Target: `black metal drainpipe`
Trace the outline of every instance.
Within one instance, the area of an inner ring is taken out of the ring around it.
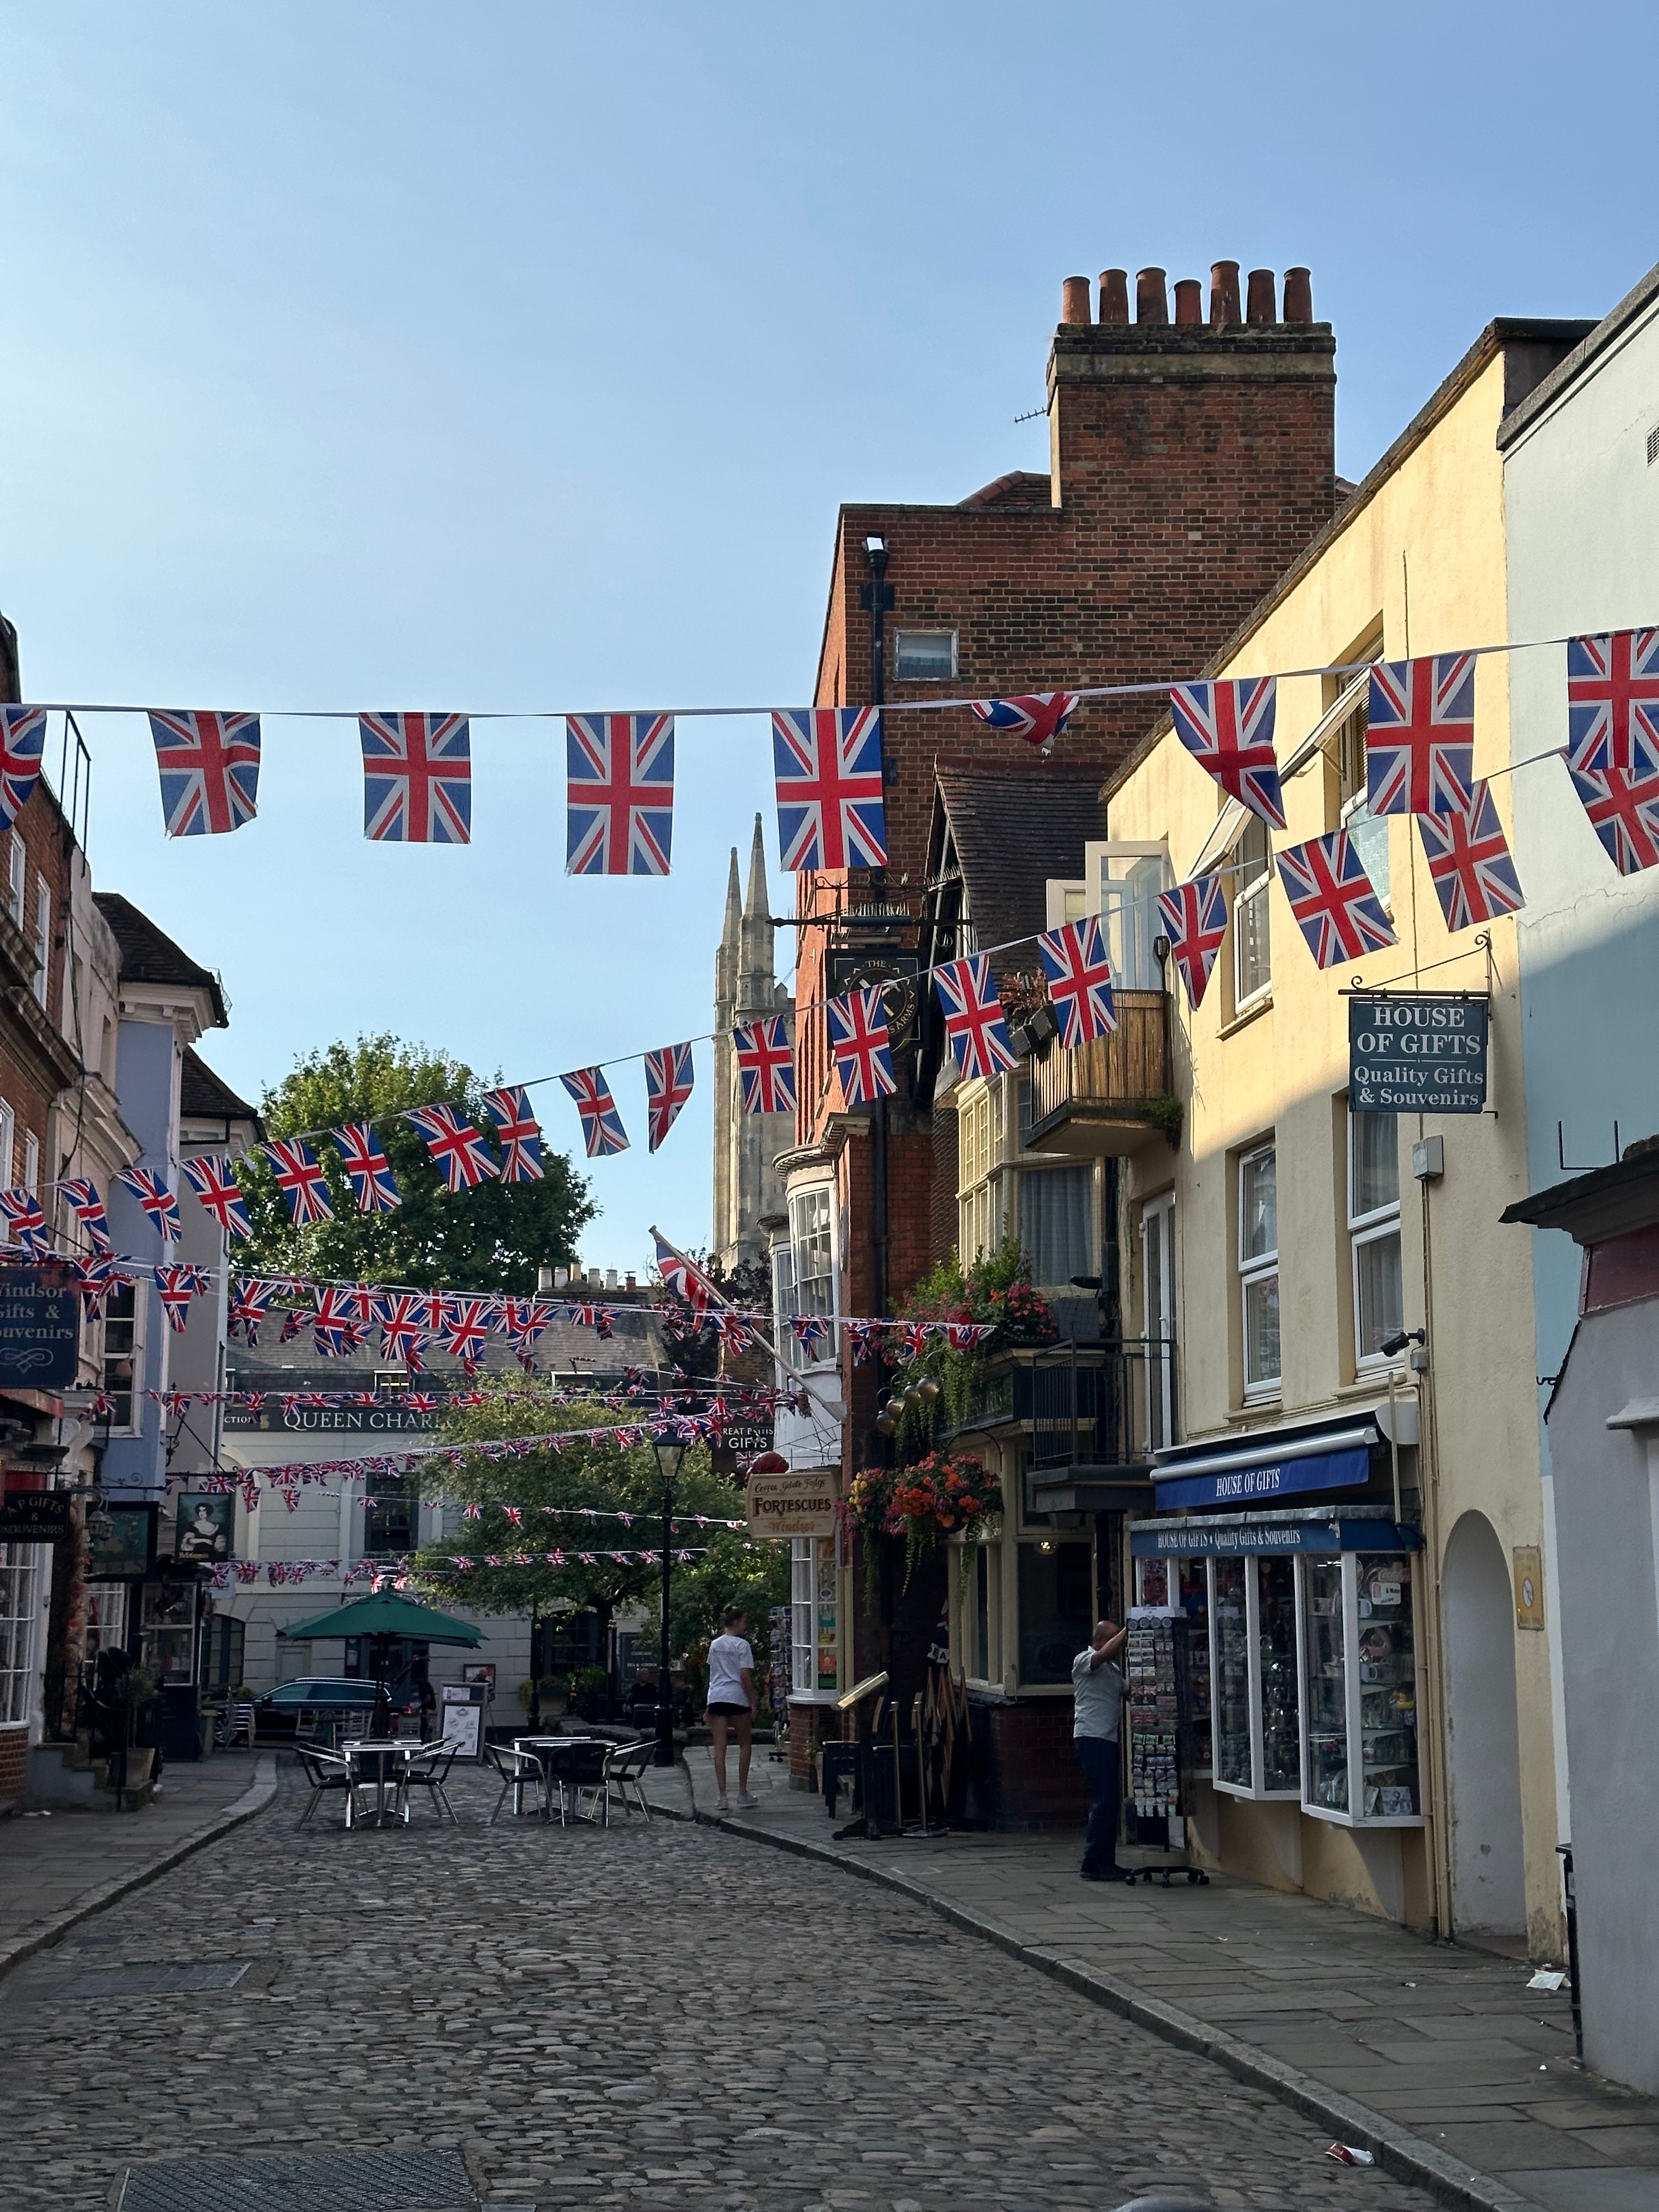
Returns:
[[[884,1097],[876,1102],[872,1118],[871,1167],[872,1182],[871,1220],[873,1266],[873,1313],[878,1316],[884,1314],[889,1292],[888,1146],[888,1102]],[[886,583],[888,553],[884,538],[866,538],[866,550],[871,579],[866,597],[872,617],[872,652],[870,703],[878,707],[884,703],[884,616],[893,599],[892,587]],[[880,1438],[884,1464],[890,1460],[890,1439]]]

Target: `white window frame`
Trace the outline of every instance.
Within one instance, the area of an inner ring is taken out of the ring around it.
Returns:
[[[1126,881],[1122,876],[1108,874],[1109,862],[1155,859],[1161,863],[1160,890],[1170,890],[1175,881],[1166,841],[1089,841],[1085,848],[1088,899],[1086,911],[1098,915],[1116,988],[1158,991],[1167,988],[1167,965],[1160,971],[1151,946],[1164,932],[1154,902],[1135,926],[1136,941],[1126,953],[1123,918],[1129,902],[1108,898],[1107,884]]]
[[[1359,1118],[1350,1108],[1347,1116],[1346,1213],[1350,1243],[1350,1283],[1356,1374],[1385,1371],[1394,1362],[1382,1352],[1363,1350],[1360,1255],[1364,1248],[1392,1238],[1401,1255],[1403,1327],[1403,1249],[1401,1245],[1401,1209],[1400,1198],[1359,1213],[1355,1206],[1357,1121]],[[1398,1115],[1394,1115],[1396,1135],[1396,1193],[1398,1189],[1397,1160]]]
[[[837,1263],[834,1185],[824,1182],[792,1191],[788,1196],[791,1313],[835,1316],[837,1310]],[[803,1255],[821,1235],[827,1257],[826,1273],[808,1274],[803,1267]],[[809,1361],[802,1355],[800,1365],[835,1364],[836,1335],[833,1328]],[[805,1223],[808,1212],[816,1216],[822,1206],[822,1220]]]
[[[774,1336],[782,1365],[796,1370],[805,1364],[804,1349],[796,1335],[791,1322],[797,1310],[794,1303],[793,1247],[789,1235],[776,1236],[771,1246],[775,1327]]]
[[[1003,1624],[1003,1546],[1000,1538],[982,1539],[968,1547],[967,1571],[963,1573],[963,1547],[952,1545],[953,1585],[960,1591],[958,1640],[956,1646],[964,1680],[1000,1692],[1005,1676]],[[977,1635],[981,1583],[984,1585],[986,1601],[985,1671],[978,1671]]]
[[[995,1252],[1007,1235],[1007,1176],[1004,1174],[1007,1142],[1007,1118],[1004,1079],[1000,1077],[967,1087],[958,1102],[958,1245],[961,1264],[969,1267],[980,1254]]]
[[[1282,1391],[1282,1334],[1280,1343],[1280,1370],[1271,1377],[1250,1378],[1249,1292],[1253,1285],[1272,1276],[1277,1283],[1279,1270],[1277,1234],[1277,1139],[1269,1139],[1240,1153],[1237,1164],[1237,1255],[1241,1286],[1241,1338],[1244,1398],[1247,1403],[1279,1399]],[[1245,1215],[1247,1165],[1269,1156],[1274,1161],[1274,1243],[1270,1252],[1255,1255],[1247,1254],[1247,1227]]]
[[[834,1703],[839,1686],[819,1686],[820,1626],[826,1603],[831,1620],[838,1679],[841,1672],[840,1610],[836,1559],[836,1540],[833,1537],[800,1537],[791,1539],[791,1702],[825,1705]]]
[[[1266,847],[1266,862],[1259,873],[1246,879],[1241,872],[1235,883],[1232,903],[1232,969],[1234,1013],[1243,1013],[1271,996],[1273,988],[1273,963],[1270,891],[1274,872],[1271,834],[1266,823],[1261,823]],[[1247,988],[1243,973],[1247,911],[1259,904],[1266,944],[1266,972],[1262,980]],[[1237,854],[1257,817],[1249,816],[1232,849]]]
[[[1270,1789],[1266,1781],[1260,1565],[1264,1555],[1248,1553],[1237,1556],[1243,1568],[1250,1768],[1249,1784],[1221,1779],[1220,1626],[1216,1583],[1223,1559],[1212,1556],[1206,1563],[1211,1646],[1212,1785],[1219,1792],[1255,1802],[1301,1801],[1305,1794],[1305,1729],[1302,1715],[1302,1686],[1305,1678],[1302,1588],[1292,1556],[1291,1602],[1294,1618],[1294,1682],[1297,1708],[1297,1770],[1294,1782]]]
[[[1175,1425],[1176,1197],[1171,1190],[1147,1201],[1141,1212],[1143,1311],[1143,1333],[1146,1341],[1146,1438],[1149,1449],[1176,1442]],[[1155,1248],[1158,1254],[1158,1276],[1164,1295],[1155,1306],[1151,1255]],[[1162,1354],[1153,1347],[1159,1340],[1170,1348]]]
[[[1314,1760],[1309,1741],[1313,1718],[1310,1697],[1301,1693],[1303,1814],[1335,1826],[1354,1828],[1407,1828],[1425,1826],[1428,1772],[1423,1731],[1416,1729],[1414,1767],[1419,1811],[1409,1814],[1367,1813],[1364,1808],[1364,1741],[1368,1733],[1364,1725],[1364,1700],[1368,1686],[1361,1677],[1360,1640],[1363,1632],[1358,1583],[1361,1559],[1397,1561],[1403,1597],[1401,1610],[1412,1635],[1412,1700],[1416,1715],[1423,1714],[1421,1632],[1422,1596],[1413,1555],[1346,1552],[1339,1555],[1307,1553],[1297,1557],[1299,1689],[1305,1692],[1310,1639],[1305,1617],[1309,1607],[1308,1577],[1312,1567],[1340,1564],[1342,1628],[1344,1729],[1348,1803],[1346,1808],[1326,1806],[1313,1800]],[[1353,1810],[1357,1784],[1360,1810]]]
[[[1089,878],[1079,879],[1048,879],[1045,885],[1046,914],[1045,927],[1049,930],[1058,929],[1085,917],[1093,911],[1089,903]]]
[[[22,928],[27,885],[27,857],[21,832],[14,827],[10,833],[8,854],[6,901],[7,910],[20,930]]]
[[[131,1351],[132,1376],[130,1390],[130,1414],[126,1423],[111,1422],[107,1432],[110,1437],[138,1437],[143,1431],[145,1345],[145,1325],[149,1304],[143,1284],[136,1283],[125,1286],[131,1290],[133,1305]],[[108,1340],[109,1314],[106,1310],[102,1325],[103,1339],[100,1362],[100,1388],[107,1390],[107,1367],[112,1355]]]
[[[913,683],[949,682],[955,679],[958,674],[959,655],[959,633],[956,629],[918,623],[894,629],[893,675],[895,682]],[[903,647],[907,640],[922,637],[933,639],[948,638],[950,645],[950,666],[923,675],[906,672],[902,665]]]
[[[13,1183],[15,1130],[15,1114],[9,1103],[0,1097],[0,1187],[11,1187]]]
[[[14,1724],[30,1721],[40,1603],[40,1547],[26,1544],[0,1545],[0,1723]]]
[[[39,1185],[40,1165],[40,1144],[38,1136],[32,1131],[26,1131],[24,1136],[23,1185],[29,1189],[37,1189]]]
[[[36,873],[33,930],[31,942],[39,963],[32,984],[33,994],[43,1008],[47,1006],[52,944],[52,891],[45,876]]]

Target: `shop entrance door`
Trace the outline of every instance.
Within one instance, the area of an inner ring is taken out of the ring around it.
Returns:
[[[1526,1923],[1513,1602],[1508,1563],[1494,1529],[1483,1515],[1470,1511],[1457,1521],[1447,1547],[1444,1569],[1453,1933],[1461,1936],[1524,1936]]]

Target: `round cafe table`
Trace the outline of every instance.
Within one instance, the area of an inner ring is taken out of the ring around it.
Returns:
[[[401,1818],[407,1825],[408,1808],[401,1781],[410,1759],[424,1747],[416,1740],[377,1738],[344,1741],[337,1747],[351,1765],[352,1787],[349,1794],[347,1826],[356,1825],[356,1810],[358,1789],[373,1786],[376,1794],[372,1819],[377,1827]],[[388,1790],[391,1793],[391,1807],[387,1806]]]
[[[590,1735],[526,1736],[514,1740],[514,1748],[536,1758],[544,1769],[544,1783],[542,1816],[544,1821],[550,1820],[553,1790],[562,1781],[562,1770],[569,1764],[568,1753],[599,1743],[608,1743],[608,1740]]]

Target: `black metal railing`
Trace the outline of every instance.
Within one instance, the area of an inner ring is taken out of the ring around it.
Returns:
[[[1145,1464],[1152,1450],[1176,1439],[1175,1346],[1166,1339],[1117,1339],[1008,1349],[992,1355],[988,1369],[949,1420],[941,1419],[933,1430],[936,1444],[977,1428],[1018,1423],[1031,1434],[1030,1466],[1045,1471],[1079,1465],[1128,1467]]]

